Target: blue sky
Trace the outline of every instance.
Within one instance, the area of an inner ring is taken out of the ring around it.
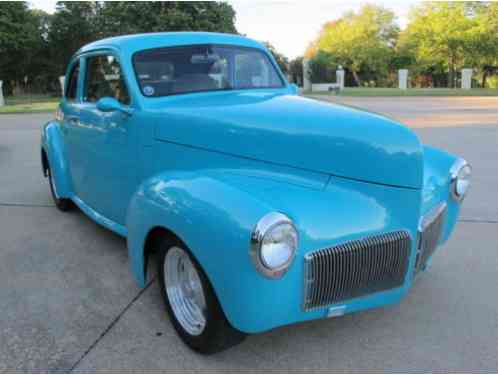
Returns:
[[[233,0],[229,2],[237,12],[236,25],[238,31],[254,39],[268,41],[280,52],[291,58],[301,55],[307,46],[316,36],[324,23],[338,18],[346,11],[350,9],[357,11],[366,0],[357,1],[353,0],[346,1],[338,0],[248,0]],[[397,16],[397,21],[401,27],[405,27],[410,7],[421,2],[413,0],[396,1],[392,0],[373,0],[368,2],[382,5],[394,11]],[[54,11],[56,1],[50,0],[30,1],[32,7],[42,9],[50,13]]]

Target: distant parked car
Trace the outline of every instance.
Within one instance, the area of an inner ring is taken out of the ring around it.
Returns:
[[[55,119],[44,126],[41,142],[41,160],[56,206],[64,212],[74,204],[99,224],[127,238],[131,268],[140,286],[145,286],[150,255],[158,254],[158,278],[166,307],[174,327],[187,345],[201,353],[214,353],[238,342],[246,335],[297,322],[330,317],[398,302],[407,292],[418,272],[425,268],[436,248],[448,239],[469,186],[471,167],[462,159],[423,144],[411,130],[383,116],[296,96],[296,87],[289,84],[265,46],[241,36],[210,33],[161,33],[116,37],[89,44],[77,52],[68,66],[65,94]]]

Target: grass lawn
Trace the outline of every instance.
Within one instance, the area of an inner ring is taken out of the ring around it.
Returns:
[[[32,113],[43,112],[51,112],[55,111],[61,98],[39,95],[35,95],[31,96],[5,97],[5,106],[0,107],[0,114]]]
[[[468,90],[458,89],[436,88],[419,89],[417,88],[403,90],[396,88],[345,88],[340,92],[339,96],[498,96],[498,89],[472,89]],[[336,95],[331,92],[306,92],[307,95],[313,94],[322,95]]]

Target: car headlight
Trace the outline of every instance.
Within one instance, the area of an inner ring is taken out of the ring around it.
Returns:
[[[451,193],[454,199],[459,202],[463,200],[467,193],[470,185],[471,171],[471,166],[463,159],[458,159],[453,165],[450,171],[451,180],[450,185]]]
[[[298,243],[298,233],[291,219],[281,213],[275,212],[271,212],[258,221],[251,235],[251,244],[250,253],[257,270],[264,275],[270,278],[278,278],[283,276],[290,266],[296,254]]]

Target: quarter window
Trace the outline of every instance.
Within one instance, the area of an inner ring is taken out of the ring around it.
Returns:
[[[69,80],[66,89],[66,98],[70,100],[74,100],[76,99],[77,89],[77,85],[79,73],[79,60],[72,68],[69,76]]]
[[[87,58],[85,84],[85,88],[84,101],[91,102],[95,102],[104,97],[112,97],[124,104],[130,104],[130,99],[127,88],[125,84],[121,67],[115,56],[109,55],[100,55]]]

